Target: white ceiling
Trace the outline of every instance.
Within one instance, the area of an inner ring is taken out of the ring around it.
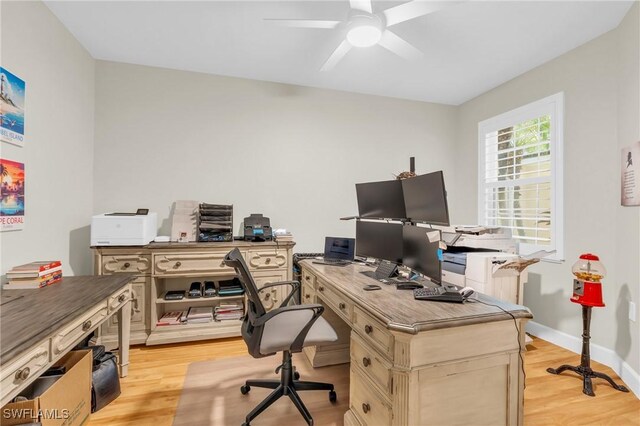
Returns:
[[[278,82],[456,105],[463,103],[616,27],[631,6],[633,1],[565,1],[499,2],[471,1],[449,5],[443,10],[396,25],[393,31],[425,53],[421,60],[412,62],[400,58],[379,46],[352,49],[332,71],[322,72],[318,70],[345,36],[344,29],[303,29],[282,27],[266,22],[262,18],[283,18],[344,20],[349,12],[349,1],[140,1],[46,1],[52,11],[94,57],[98,59]],[[374,14],[403,2],[373,1]]]

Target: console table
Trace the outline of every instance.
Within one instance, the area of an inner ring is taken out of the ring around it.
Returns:
[[[9,402],[39,376],[99,326],[113,316],[118,316],[119,356],[120,376],[125,377],[128,371],[129,349],[129,334],[131,298],[131,281],[133,277],[127,274],[116,276],[95,277],[91,276],[64,277],[62,281],[44,288],[27,290],[1,290],[0,295],[0,407]]]
[[[130,343],[150,345],[240,336],[240,321],[223,321],[210,323],[164,326],[156,326],[157,320],[167,311],[185,311],[191,306],[214,306],[226,301],[245,301],[245,296],[233,297],[214,297],[177,300],[164,300],[164,292],[171,290],[188,290],[191,282],[215,281],[217,287],[219,281],[234,278],[235,271],[223,264],[224,255],[236,247],[240,249],[259,287],[272,282],[292,279],[292,250],[295,242],[259,242],[234,241],[230,242],[153,243],[143,246],[93,247],[94,259],[94,272],[98,275],[117,275],[123,273],[132,273],[136,276],[132,283],[133,291]],[[281,288],[271,288],[259,294],[266,308],[276,308],[286,295]],[[109,348],[116,344],[117,318],[102,326],[100,341]]]
[[[349,426],[376,425],[448,425],[452,424],[519,425],[523,424],[523,397],[524,381],[520,350],[524,348],[524,323],[533,316],[526,307],[507,303],[482,295],[473,296],[486,303],[499,306],[513,315],[515,319],[498,308],[477,302],[458,304],[414,300],[412,291],[396,290],[395,286],[382,284],[360,273],[374,269],[357,263],[342,267],[316,264],[306,260],[301,262],[303,303],[320,303],[327,307],[323,316],[333,325],[339,336],[338,342],[325,347],[305,348],[304,352],[314,366],[350,361],[350,409],[344,414],[344,423]],[[364,291],[367,284],[378,284],[383,288],[375,291]]]

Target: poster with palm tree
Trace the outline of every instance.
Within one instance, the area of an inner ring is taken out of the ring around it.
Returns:
[[[0,194],[1,198],[0,207],[0,231],[13,230],[20,230],[24,228],[25,218],[25,172],[24,163],[14,161],[5,159],[0,159]]]

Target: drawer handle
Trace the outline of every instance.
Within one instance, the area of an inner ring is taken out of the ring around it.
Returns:
[[[265,300],[268,300],[270,296],[270,293],[266,293],[264,297]]]
[[[123,268],[126,269],[130,267],[132,265],[128,262],[126,262],[123,264]]]
[[[179,268],[181,266],[181,262],[179,261],[178,260],[175,264],[175,268]]]
[[[371,334],[373,330],[372,326],[367,324],[368,325],[365,325],[364,329],[366,334]]]
[[[323,292],[324,291],[324,287],[322,286],[321,286],[317,289],[319,289],[319,291]]]
[[[310,280],[311,279],[310,276],[305,276],[305,280]]]
[[[363,403],[362,405],[362,409],[365,414],[367,414],[370,410],[371,408],[369,404],[367,403]]]
[[[307,299],[311,298],[310,297],[310,294],[306,294],[305,297]]]
[[[92,322],[93,321],[89,320],[84,323],[83,322],[82,329],[83,331],[87,331],[91,328],[92,324]]]
[[[25,380],[29,377],[30,373],[30,368],[28,367],[26,367],[22,369],[16,371],[15,375],[15,379],[17,380],[21,380],[21,381]]]
[[[267,258],[265,261],[266,264],[269,264],[271,262],[271,258]]]
[[[371,365],[371,361],[370,358],[366,357],[363,357],[362,362],[364,366],[365,367],[369,367],[367,366]]]
[[[124,302],[126,298],[126,294],[121,294],[118,298],[118,302],[120,303]]]
[[[339,303],[339,309],[344,310],[346,308],[346,304],[344,303]]]

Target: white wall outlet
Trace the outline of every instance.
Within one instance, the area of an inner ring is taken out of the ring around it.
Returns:
[[[634,322],[635,322],[637,317],[636,318],[637,313],[636,310],[636,305],[634,302],[630,301],[629,302],[629,319]]]

